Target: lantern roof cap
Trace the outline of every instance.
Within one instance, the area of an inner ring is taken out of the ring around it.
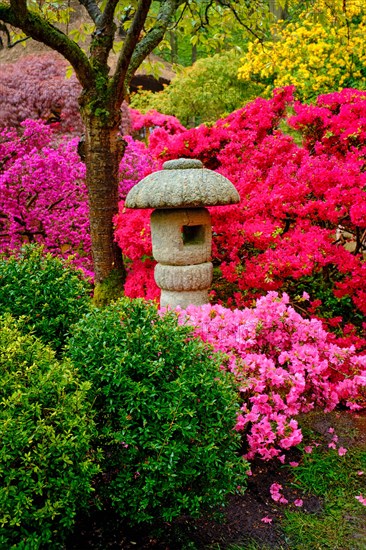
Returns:
[[[202,162],[196,159],[181,158],[174,160],[166,161],[163,165],[163,169],[148,175],[130,190],[126,198],[125,206],[129,208],[152,208],[157,209],[192,208],[234,204],[240,202],[240,197],[235,187],[227,178],[216,172],[204,168]]]

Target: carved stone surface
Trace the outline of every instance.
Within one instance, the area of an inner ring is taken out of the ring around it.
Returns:
[[[125,206],[129,208],[177,208],[225,205],[238,203],[240,199],[239,195],[233,184],[226,178],[214,171],[205,169],[200,161],[193,159],[179,159],[165,162],[162,170],[148,175],[130,190],[126,198]]]
[[[213,267],[211,262],[203,263],[202,264],[185,266],[176,266],[157,264],[155,268],[154,276],[157,284],[161,289],[173,291],[206,290],[209,289],[212,281]]]
[[[186,308],[189,304],[200,305],[208,303],[208,290],[212,281],[213,266],[210,261],[212,232],[210,213],[204,206],[212,206],[234,204],[241,200],[234,186],[228,179],[213,171],[205,169],[200,161],[195,159],[179,159],[165,162],[161,171],[150,174],[131,189],[126,197],[125,206],[129,208],[151,208],[155,209],[151,216],[151,228],[153,255],[158,263],[155,268],[155,281],[161,289],[160,307],[179,307]]]
[[[170,265],[193,265],[210,261],[211,251],[211,219],[208,210],[203,208],[197,209],[155,210],[151,216],[151,227],[153,256],[160,263]]]
[[[174,308],[178,306],[184,309],[190,305],[194,305],[198,306],[203,305],[209,303],[208,294],[208,290],[188,291],[175,291],[161,290],[160,307],[167,307]]]

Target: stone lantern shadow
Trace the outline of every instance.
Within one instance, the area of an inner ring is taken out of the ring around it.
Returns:
[[[125,206],[129,208],[154,208],[151,218],[151,228],[153,256],[158,263],[155,268],[155,280],[161,291],[160,307],[168,306],[173,308],[177,306],[184,308],[191,304],[200,305],[208,303],[208,293],[212,280],[213,267],[211,261],[211,247],[212,235],[210,214],[206,207],[233,204],[240,202],[239,195],[233,184],[225,177],[213,171],[204,168],[200,160],[182,158],[165,162],[162,170],[149,175],[132,188],[126,197]]]

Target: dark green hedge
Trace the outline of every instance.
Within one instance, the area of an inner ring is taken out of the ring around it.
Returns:
[[[101,310],[94,310],[75,325],[66,352],[84,379],[91,382],[99,436],[96,444],[104,450],[99,490],[102,499],[110,499],[120,514],[133,524],[158,518],[169,520],[184,513],[198,515],[202,509],[222,504],[227,494],[244,483],[246,466],[243,460],[236,455],[240,437],[233,431],[237,408],[235,391],[230,377],[220,369],[220,358],[200,340],[193,337],[191,327],[179,326],[175,314],[160,315],[155,305],[139,300],[123,299]]]

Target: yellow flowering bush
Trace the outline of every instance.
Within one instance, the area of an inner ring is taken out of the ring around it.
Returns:
[[[356,2],[348,6],[348,12],[342,14],[342,18],[337,18],[330,11],[317,19],[307,18],[306,14],[302,14],[297,22],[287,23],[279,20],[272,28],[272,40],[262,44],[257,40],[249,44],[248,53],[243,59],[238,74],[239,80],[259,82],[263,87],[263,95],[269,95],[274,87],[295,85],[301,100],[310,100],[320,94],[340,90],[347,87],[366,89],[366,15],[361,12]]]

